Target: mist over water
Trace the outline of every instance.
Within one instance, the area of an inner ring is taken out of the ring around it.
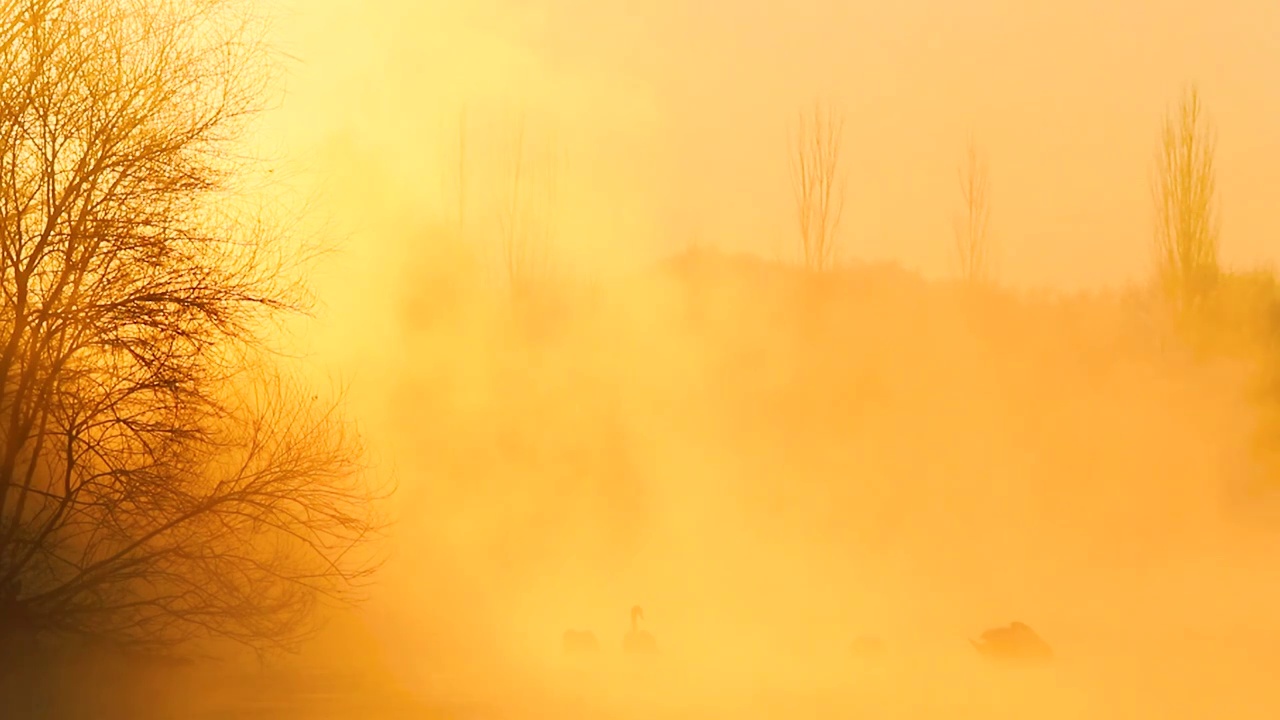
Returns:
[[[279,196],[298,207],[299,229],[333,245],[311,278],[322,309],[288,333],[317,385],[339,385],[369,449],[369,473],[396,483],[386,564],[359,607],[331,611],[332,623],[296,656],[137,671],[138,711],[233,717],[546,717],[1263,718],[1280,710],[1270,683],[1280,660],[1280,504],[1275,463],[1274,284],[1244,271],[1273,261],[1280,150],[1270,140],[1280,101],[1255,68],[1274,66],[1280,11],[1267,2],[1113,8],[1098,1],[1032,8],[991,0],[961,9],[936,1],[865,7],[813,0],[796,4],[433,2],[280,2],[279,47],[295,56],[282,105],[264,117],[258,144],[279,160]],[[1149,170],[1164,110],[1186,79],[1199,78],[1218,133],[1228,300],[1190,342],[1151,290]],[[834,270],[801,270],[787,144],[798,113],[819,96],[845,110],[849,191]],[[973,135],[991,163],[996,283],[977,288],[955,280],[953,221],[961,203],[956,170]],[[1027,623],[1055,650],[1047,667],[1005,667],[984,660],[969,641],[1012,620]],[[515,226],[544,258],[517,293],[504,276]],[[640,605],[659,652],[643,659],[622,653],[632,606]],[[577,658],[561,651],[565,630],[593,631],[601,651]],[[881,639],[884,655],[858,658],[849,647],[860,635]]]
[[[538,323],[513,318],[510,306],[459,280],[447,294],[428,282],[404,291],[408,308],[470,306],[467,310],[403,314],[402,359],[386,360],[384,416],[371,422],[401,480],[396,561],[388,567],[366,621],[392,676],[414,696],[499,706],[516,717],[606,710],[620,714],[721,712],[734,717],[855,712],[910,717],[1191,717],[1209,711],[1261,717],[1277,629],[1268,609],[1276,588],[1274,506],[1256,451],[1258,365],[1250,356],[1206,359],[1181,346],[1140,292],[1042,298],[1011,292],[977,294],[888,266],[856,266],[820,281],[762,259],[707,252],[646,268],[600,289],[557,285],[560,302]],[[1027,622],[1052,643],[1058,660],[1048,669],[994,668],[980,661],[967,640],[1012,620]],[[629,606],[641,603],[662,654],[647,664],[621,654]],[[565,629],[593,630],[602,644],[600,657],[571,663],[559,650]],[[883,638],[887,655],[875,662],[851,657],[849,644],[865,633]]]

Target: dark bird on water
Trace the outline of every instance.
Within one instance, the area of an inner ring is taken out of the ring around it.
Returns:
[[[1008,626],[989,629],[982,634],[981,641],[969,640],[974,648],[985,657],[993,660],[1022,663],[1041,663],[1049,661],[1054,656],[1051,647],[1037,633],[1024,623],[1013,621]]]
[[[625,654],[653,654],[657,652],[656,642],[652,635],[639,627],[639,621],[644,620],[644,612],[640,606],[634,606],[631,610],[631,627],[624,637],[623,647]]]
[[[598,652],[599,646],[597,639],[593,632],[589,630],[575,630],[571,629],[565,631],[563,635],[563,652],[567,655],[584,655]]]
[[[854,657],[867,659],[880,657],[884,655],[886,651],[884,642],[880,637],[872,635],[861,635],[854,640],[850,645],[850,652]]]

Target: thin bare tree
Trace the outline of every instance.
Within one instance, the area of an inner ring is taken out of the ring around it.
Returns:
[[[506,285],[514,300],[528,300],[539,284],[545,282],[550,273],[558,228],[559,210],[559,185],[562,157],[554,136],[549,136],[536,146],[529,141],[528,124],[525,114],[521,112],[516,118],[507,152],[508,164],[501,188],[502,193],[498,205],[498,224],[501,262]]]
[[[94,640],[159,651],[198,638],[230,638],[256,649],[287,648],[312,630],[313,609],[322,598],[349,599],[377,564],[367,543],[380,526],[356,438],[348,432],[336,405],[320,401],[275,359],[269,339],[273,320],[306,308],[306,290],[296,279],[304,258],[266,224],[245,221],[236,185],[249,169],[236,143],[261,107],[271,67],[252,10],[236,0],[0,0],[7,3],[0,29],[0,435],[0,648],[16,636]]]
[[[1155,217],[1153,253],[1160,288],[1179,314],[1188,311],[1204,300],[1218,279],[1220,218],[1218,204],[1215,161],[1216,135],[1205,113],[1197,86],[1190,84],[1185,87],[1177,107],[1167,110],[1151,180]]]
[[[844,131],[844,116],[830,105],[816,100],[810,113],[801,112],[793,132],[790,151],[792,188],[796,207],[802,258],[805,268],[816,271],[823,271],[831,267],[836,258],[838,232],[844,209],[847,177],[843,167],[841,155]]]
[[[467,131],[468,127],[467,114],[467,109],[464,104],[459,113],[458,140],[457,187],[457,203],[458,231],[461,237],[465,237],[466,231],[466,216],[468,180],[466,169],[468,161]]]
[[[954,220],[955,253],[960,275],[967,282],[973,284],[984,284],[992,278],[992,249],[989,231],[990,203],[988,166],[975,140],[971,138],[968,145],[966,159],[959,171],[959,178],[963,208]]]

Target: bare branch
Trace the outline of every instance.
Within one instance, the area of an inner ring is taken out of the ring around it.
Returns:
[[[1215,134],[1204,112],[1198,90],[1193,84],[1185,88],[1178,106],[1166,113],[1151,183],[1155,212],[1154,259],[1160,287],[1179,313],[1188,311],[1203,301],[1216,282],[1219,271],[1218,251],[1220,222],[1217,201],[1215,158]]]
[[[846,191],[846,175],[842,166],[841,155],[844,132],[844,115],[816,100],[811,115],[800,114],[798,124],[793,132],[791,152],[792,188],[796,206],[803,263],[811,270],[822,271],[832,267],[838,243],[837,235],[843,214]]]
[[[24,630],[48,636],[105,638],[119,644],[158,645],[213,634],[257,646],[284,645],[301,636],[316,598],[347,593],[377,562],[353,555],[378,527],[358,463],[360,448],[331,406],[322,411],[269,362],[266,330],[279,314],[304,310],[305,295],[283,238],[244,216],[234,185],[244,164],[234,145],[258,111],[269,77],[250,13],[233,0],[0,0],[0,147],[0,366],[0,587],[13,587],[0,638]]]
[[[458,229],[460,236],[465,237],[466,229],[467,177],[466,169],[468,160],[467,151],[467,112],[464,104],[459,114],[458,143],[458,162],[457,173],[458,195],[457,199]]]
[[[992,267],[992,250],[988,227],[990,212],[989,183],[987,164],[975,141],[971,139],[968,146],[966,160],[959,173],[963,209],[954,221],[955,243],[954,249],[961,276],[966,282],[977,285],[984,284],[991,279]]]
[[[536,286],[547,279],[558,229],[559,187],[562,159],[558,144],[554,136],[549,136],[536,146],[530,144],[527,117],[523,113],[518,116],[508,150],[509,166],[498,215],[500,249],[505,281],[514,301],[521,302],[529,299]]]

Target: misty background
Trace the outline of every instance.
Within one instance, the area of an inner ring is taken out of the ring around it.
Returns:
[[[710,3],[542,2],[406,3],[322,1],[289,9],[278,28],[299,58],[284,106],[273,122],[302,159],[319,144],[358,142],[362,157],[384,165],[398,197],[424,213],[452,207],[451,178],[459,110],[468,107],[474,147],[505,143],[509,116],[522,109],[565,147],[563,238],[576,264],[622,268],[680,246],[691,236],[768,256],[794,229],[787,184],[786,129],[795,112],[819,95],[838,102],[847,112],[851,194],[845,226],[852,258],[894,260],[933,277],[950,272],[945,246],[957,193],[955,172],[971,132],[990,155],[1005,282],[1020,286],[1097,287],[1137,280],[1146,274],[1150,217],[1147,181],[1155,133],[1162,111],[1188,79],[1199,82],[1218,130],[1226,260],[1230,265],[1271,261],[1277,226],[1268,204],[1280,185],[1270,130],[1280,119],[1280,97],[1261,72],[1276,61],[1280,10],[1261,0],[1222,3],[970,3],[738,3],[731,10]]]
[[[314,662],[374,662],[409,688],[472,686],[501,666],[514,678],[549,672],[564,628],[592,628],[616,652],[631,604],[642,603],[661,645],[701,669],[704,687],[735,688],[769,669],[778,683],[811,684],[857,633],[877,632],[903,647],[946,655],[980,628],[1018,618],[1034,625],[1066,656],[1107,656],[1107,681],[1070,687],[1072,701],[1121,713],[1125,681],[1190,700],[1261,697],[1240,691],[1275,657],[1276,542],[1271,492],[1268,321],[1249,297],[1233,303],[1209,354],[1184,347],[1142,287],[1151,273],[1151,171],[1161,119],[1187,80],[1197,82],[1217,133],[1224,267],[1250,272],[1277,259],[1280,93],[1265,71],[1280,62],[1280,6],[1263,0],[1219,3],[813,2],[429,2],[311,0],[279,4],[279,46],[292,55],[285,94],[260,127],[261,152],[281,160],[278,185],[308,211],[299,225],[336,245],[313,279],[324,310],[294,335],[318,380],[346,386],[378,471],[398,480],[392,558],[366,606],[309,651]],[[837,270],[817,297],[798,269],[787,140],[797,114],[818,96],[844,109],[849,183]],[[554,296],[532,338],[495,280],[494,236],[517,125],[557,190],[546,206]],[[957,170],[972,135],[990,162],[999,290],[971,297],[953,283],[952,221],[960,206]],[[1192,689],[1184,666],[1167,660],[1157,680],[1149,662],[1187,646],[1232,653]]]

